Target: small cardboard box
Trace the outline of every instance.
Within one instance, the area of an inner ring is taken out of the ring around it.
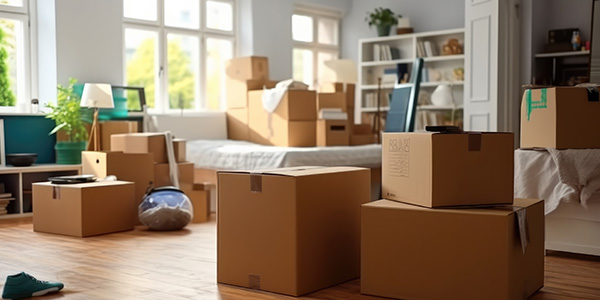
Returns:
[[[233,140],[240,140],[249,141],[250,139],[248,116],[248,108],[234,108],[232,109],[228,109],[226,113],[227,123],[227,131],[228,139]]]
[[[514,206],[501,206],[488,208],[432,209],[386,200],[375,201],[362,206],[361,265],[361,293],[401,299],[475,299],[501,300],[526,299],[542,287],[544,282],[544,201],[529,199],[514,199]]]
[[[187,140],[178,138],[174,138],[176,139],[173,139],[173,145],[175,160],[177,162],[185,162],[187,153],[186,151],[187,149],[186,144],[187,146]]]
[[[370,201],[370,169],[347,167],[298,167],[279,169],[257,173],[253,171],[222,171],[218,172],[217,249],[217,282],[296,296],[308,293],[359,277],[360,241],[360,205]]]
[[[157,187],[165,186],[169,186],[173,185],[170,178],[169,166],[168,162],[163,164],[154,164],[154,186]],[[178,169],[178,175],[179,183],[187,183],[192,184],[194,181],[194,164],[191,162],[184,162],[180,163],[177,163]]]
[[[346,107],[351,108],[355,108],[355,84],[347,83],[336,82],[334,83],[321,83],[319,89],[321,93],[327,93],[344,92],[346,99]]]
[[[135,190],[134,197],[132,198],[134,210],[132,214],[132,219],[135,224],[141,224],[139,221],[137,208],[142,201],[148,187],[152,186],[154,179],[154,166],[152,154],[148,153],[133,153],[84,151],[82,154],[82,174],[92,174],[101,178],[110,175],[116,176],[118,180],[133,182],[135,186]]]
[[[310,147],[316,145],[316,95],[314,91],[300,90],[290,90],[285,93],[284,97],[274,112],[270,114],[264,109],[262,102],[262,97],[263,91],[253,91],[249,92],[249,101],[250,105],[249,116],[250,141],[260,144],[291,147]]]
[[[162,133],[130,133],[128,134],[116,134],[111,136],[111,151],[121,151],[125,153],[152,153],[154,162],[157,163],[167,163],[167,157],[165,139],[165,135]]]
[[[106,121],[99,123],[100,127],[100,150],[109,151],[111,148],[111,135],[115,134],[132,133],[138,132],[138,121]]]
[[[324,108],[340,108],[343,112],[347,112],[346,99],[345,93],[341,92],[337,92],[333,93],[317,93],[317,112]]]
[[[521,106],[521,148],[545,147],[549,148],[568,149],[600,148],[600,113],[600,105],[598,91],[590,92],[586,87],[557,87],[543,89],[525,90]]]
[[[33,183],[33,210],[35,214],[33,221],[33,231],[84,237],[130,230],[135,228],[131,217],[134,211],[133,200],[135,190],[134,183],[122,181],[104,181],[90,183],[59,185],[48,182],[40,183]]]
[[[499,133],[495,132],[481,133],[383,133],[382,152],[382,198],[429,207],[437,207],[467,205],[511,204],[513,200],[514,162],[513,133]]]
[[[242,108],[248,108],[248,92],[254,90],[261,90],[264,88],[273,88],[277,82],[263,79],[253,79],[245,80],[239,79],[227,78],[226,83],[227,93],[227,109]]]
[[[269,80],[269,72],[268,59],[267,57],[253,56],[249,56],[247,57],[242,57],[234,58],[228,61],[226,65],[226,71],[227,77],[232,79],[247,80],[256,79]]]
[[[193,183],[190,189],[184,191],[191,201],[193,206],[193,219],[190,221],[193,223],[200,223],[208,221],[210,213],[210,194],[211,188],[214,188],[214,184],[208,183]]]
[[[317,146],[323,147],[324,146],[345,146],[349,145],[349,128],[347,120],[317,120],[317,131],[316,135],[317,141]]]

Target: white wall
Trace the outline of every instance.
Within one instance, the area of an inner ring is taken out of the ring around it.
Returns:
[[[389,8],[395,13],[409,18],[411,25],[415,32],[421,32],[447,29],[460,28],[464,28],[465,8],[464,0],[447,0],[443,1],[435,0],[371,0],[367,1],[361,0],[353,0],[351,11],[343,18],[342,45],[342,57],[352,59],[358,63],[358,40],[362,38],[373,37],[377,37],[376,28],[370,28],[365,20],[367,13],[372,11],[378,7]]]

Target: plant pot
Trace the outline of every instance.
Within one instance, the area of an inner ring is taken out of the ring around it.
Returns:
[[[83,141],[84,142],[68,142],[62,141],[64,142],[57,142],[54,147],[56,155],[56,164],[81,164],[81,152],[86,150],[87,142]]]
[[[378,36],[389,36],[391,28],[391,26],[389,25],[377,25],[377,28]]]

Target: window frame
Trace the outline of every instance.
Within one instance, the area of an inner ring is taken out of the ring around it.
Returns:
[[[15,106],[0,106],[0,113],[30,113],[30,102],[32,98],[38,98],[38,77],[37,54],[37,21],[36,0],[23,0],[23,6],[13,6],[4,4],[0,4],[0,18],[13,20],[23,22],[21,42],[17,44],[17,48],[22,50],[17,50],[17,70],[22,69],[21,72],[17,72],[17,89]]]
[[[207,75],[205,67],[207,59],[206,38],[213,38],[227,40],[232,43],[232,53],[235,57],[237,46],[237,11],[238,7],[237,0],[200,0],[199,11],[200,20],[198,29],[169,26],[165,25],[165,12],[164,5],[167,0],[157,0],[157,21],[152,21],[129,18],[125,17],[123,12],[123,43],[125,46],[125,29],[136,29],[157,32],[156,64],[155,69],[157,79],[155,79],[155,108],[148,108],[148,112],[155,114],[180,112],[182,109],[174,108],[169,108],[168,81],[168,35],[173,34],[196,37],[198,39],[199,59],[197,65],[193,67],[198,71],[197,78],[195,84],[196,88],[195,93],[193,109],[183,109],[187,112],[201,112],[210,111],[207,107]],[[207,1],[212,1],[226,3],[230,4],[232,8],[232,30],[230,31],[207,28],[207,19],[205,14],[207,5]],[[124,85],[127,85],[127,70],[126,52],[124,47],[123,52],[123,75]],[[226,107],[224,92],[220,96],[220,111]]]
[[[319,68],[318,57],[319,53],[326,53],[333,54],[334,58],[339,58],[341,50],[340,47],[340,32],[342,17],[341,12],[329,9],[318,7],[320,8],[304,5],[297,5],[294,9],[292,16],[297,15],[307,16],[312,18],[313,22],[312,31],[313,29],[313,42],[306,42],[294,40],[292,35],[293,46],[292,51],[295,49],[311,51],[313,56],[312,66],[313,82],[309,85],[314,89],[318,89],[320,81],[319,74]],[[333,19],[337,21],[336,35],[337,33],[336,45],[319,43],[319,19]]]

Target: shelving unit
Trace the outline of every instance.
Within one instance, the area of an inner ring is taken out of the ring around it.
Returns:
[[[535,59],[535,69],[534,79],[536,84],[569,85],[574,85],[578,83],[578,77],[586,76],[589,65],[589,58],[590,50],[584,51],[572,51],[545,53],[538,53],[534,55]],[[546,76],[551,73],[551,77]]]
[[[462,79],[453,77],[453,69],[464,68],[464,54],[441,55],[443,46],[451,38],[457,39],[462,47],[464,47],[464,28],[427,32],[372,38],[359,39],[359,82],[357,89],[355,120],[361,120],[364,113],[369,114],[377,111],[375,101],[378,88],[378,78],[382,77],[386,69],[390,71],[397,68],[399,64],[406,64],[406,68],[409,73],[413,64],[419,53],[419,44],[429,43],[433,55],[423,57],[424,63],[424,72],[428,73],[429,80],[421,80],[419,99],[428,99],[430,94],[434,91],[436,87],[443,84],[451,86],[455,105],[451,107],[439,107],[430,105],[427,101],[420,101],[428,104],[418,106],[416,125],[416,131],[427,125],[444,125],[442,124],[432,124],[424,120],[427,114],[453,114],[458,110],[462,110],[464,90],[464,83]],[[389,96],[395,85],[387,81],[381,85],[382,92],[381,101],[381,111],[388,111]],[[397,49],[391,55],[383,55],[381,48]],[[454,124],[462,125],[462,119],[456,119]]]
[[[0,215],[0,219],[25,217],[32,215],[32,183],[47,181],[47,178],[54,176],[76,175],[81,173],[81,165],[73,165],[42,164],[25,167],[0,167],[0,183],[4,183],[6,193],[11,193],[15,200],[11,200],[7,208],[7,214]]]

